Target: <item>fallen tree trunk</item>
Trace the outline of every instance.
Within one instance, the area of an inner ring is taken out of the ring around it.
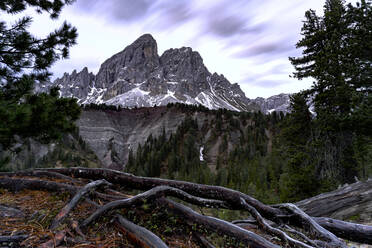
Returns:
[[[359,243],[368,244],[372,245],[372,226],[358,224],[342,221],[329,218],[321,217],[313,217],[314,220],[320,225],[333,233],[338,236],[348,240],[354,241],[358,240]]]
[[[359,182],[345,186],[337,190],[315,196],[296,203],[296,205],[309,215],[316,217],[327,217],[339,219],[347,219],[353,216],[357,216],[363,214],[371,218],[372,214],[372,178],[365,182]]]
[[[114,222],[115,223],[117,228],[122,232],[129,237],[129,239],[141,247],[146,248],[168,248],[168,246],[157,236],[153,233],[148,230],[129,221],[124,218],[120,215],[115,215]]]

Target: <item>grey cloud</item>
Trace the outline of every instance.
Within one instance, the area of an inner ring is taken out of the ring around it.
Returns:
[[[176,1],[162,1],[158,4],[154,6],[153,11],[158,13],[161,18],[156,19],[154,25],[155,28],[162,29],[180,25],[187,22],[191,19],[196,17],[198,13],[192,10],[192,1],[182,0]]]
[[[281,55],[285,53],[287,53],[293,50],[295,50],[295,48],[290,42],[283,40],[278,41],[266,42],[268,43],[254,45],[252,46],[235,53],[235,57],[242,58],[249,57],[262,56],[266,55],[272,57],[275,55]]]
[[[155,0],[98,0],[94,1],[90,0],[78,0],[76,4],[78,11],[88,12],[89,14],[93,13],[102,15],[106,17],[115,21],[133,21],[145,17],[150,9],[156,2]]]
[[[214,14],[208,21],[207,19],[207,31],[211,32],[216,35],[223,37],[227,37],[232,36],[236,34],[244,32],[246,28],[245,27],[246,20],[242,18],[232,15],[227,15],[223,16]]]

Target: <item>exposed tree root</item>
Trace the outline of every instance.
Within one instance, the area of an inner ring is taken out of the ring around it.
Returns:
[[[148,230],[129,221],[124,218],[120,215],[115,215],[114,222],[117,228],[126,235],[135,243],[140,246],[137,247],[150,248],[168,248],[168,246],[157,236],[153,233]]]
[[[100,208],[95,212],[81,224],[81,227],[85,227],[93,222],[104,214],[111,210],[121,208],[127,208],[137,206],[144,203],[146,201],[152,201],[163,196],[172,196],[196,205],[208,207],[223,207],[227,208],[227,204],[221,201],[217,200],[204,199],[190,195],[178,189],[165,186],[157,186],[157,187],[128,199],[113,201]]]
[[[293,215],[291,220],[295,223],[300,222],[302,226],[312,233],[316,237],[323,238],[326,242],[326,243],[322,241],[314,241],[316,242],[322,247],[335,247],[346,248],[346,244],[336,237],[335,235],[319,225],[314,219],[309,216],[296,206],[297,205],[286,203],[288,204],[283,204],[279,205],[280,207],[288,210],[292,213],[295,214]]]
[[[256,248],[266,248],[264,247],[273,248],[280,248],[276,245],[256,234],[231,223],[220,219],[208,216],[202,215],[198,213],[190,208],[183,205],[167,199],[159,199],[158,203],[161,207],[165,206],[171,211],[185,219],[190,223],[201,225],[210,230],[221,234],[228,235],[242,242],[246,243],[249,247]]]
[[[203,227],[211,233],[218,233],[223,236],[227,236],[250,247],[276,247],[283,246],[307,248],[316,247],[343,248],[347,246],[340,238],[368,244],[372,244],[372,226],[360,225],[332,219],[311,217],[295,205],[291,204],[280,204],[273,206],[266,205],[259,201],[243,193],[223,187],[204,185],[194,183],[154,178],[138,177],[130,174],[108,169],[71,168],[56,168],[54,169],[42,169],[13,173],[0,173],[0,188],[8,189],[17,192],[25,189],[42,190],[53,192],[67,192],[74,196],[59,212],[50,225],[49,229],[55,229],[74,212],[80,201],[89,194],[97,199],[98,204],[88,198],[86,200],[95,206],[95,211],[90,210],[80,222],[70,219],[73,229],[83,240],[87,237],[80,231],[79,226],[86,229],[101,216],[112,214],[114,209],[135,209],[134,207],[150,203],[155,203],[163,209],[168,209],[192,226],[197,225]],[[168,247],[158,236],[116,214],[114,221],[117,228],[124,232],[139,245],[146,247]],[[206,208],[238,210],[247,211],[252,217],[247,220],[238,220],[231,223],[217,218],[201,214],[182,204],[175,202],[165,197],[173,197],[193,205]],[[73,231],[58,232],[53,240],[40,244],[40,247],[53,247],[57,241],[62,244],[74,240]],[[215,246],[200,233],[194,230],[192,239],[196,239],[201,246],[211,248]],[[147,190],[131,197],[127,193],[121,192],[123,188],[133,190]],[[106,189],[103,193],[98,191],[97,186],[112,184],[116,190]],[[263,236],[239,227],[241,225],[249,225],[249,229],[259,229]],[[75,185],[45,180],[44,178],[62,179]],[[79,178],[98,180],[87,184]],[[37,179],[15,178],[16,177],[37,177]]]

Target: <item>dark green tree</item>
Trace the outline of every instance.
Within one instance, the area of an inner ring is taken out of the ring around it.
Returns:
[[[312,156],[312,118],[307,104],[307,100],[303,92],[291,96],[290,111],[291,111],[282,123],[281,136],[282,145],[287,161],[284,167],[284,172],[280,177],[280,196],[282,201],[296,201],[313,195],[318,192],[319,184],[316,172],[316,163]]]
[[[307,92],[308,96],[312,96],[316,114],[315,122],[317,129],[316,134],[317,154],[325,153],[324,157],[317,156],[317,168],[322,174],[334,178],[335,175],[330,175],[324,170],[338,171],[337,179],[340,183],[353,181],[358,174],[358,156],[355,149],[355,144],[364,147],[371,141],[371,132],[372,120],[371,116],[372,70],[372,2],[363,0],[354,5],[350,4],[346,5],[343,0],[326,0],[324,7],[324,16],[319,16],[312,10],[306,11],[304,24],[302,30],[302,38],[296,46],[303,49],[302,56],[298,57],[291,57],[290,60],[296,70],[294,76],[299,79],[308,78],[314,78],[314,84]],[[336,151],[328,154],[325,151]]]
[[[312,10],[306,11],[302,34],[303,38],[296,44],[296,48],[303,48],[303,56],[289,58],[296,70],[294,76],[299,79],[311,77],[316,80],[308,93],[314,96],[314,103],[317,119],[324,129],[335,131],[343,130],[347,128],[362,131],[358,120],[354,115],[366,114],[364,107],[372,92],[371,82],[372,72],[371,62],[372,58],[372,10],[371,1],[362,0],[354,6],[350,4],[346,5],[343,0],[327,0],[324,7],[324,16],[319,16]],[[371,118],[365,116],[364,120],[371,124]]]
[[[60,137],[62,132],[74,130],[73,121],[77,119],[81,110],[74,99],[59,99],[57,88],[52,89],[49,94],[34,94],[33,90],[35,83],[44,83],[48,81],[51,74],[49,70],[53,63],[59,59],[67,58],[69,54],[69,48],[76,43],[77,33],[76,29],[69,24],[65,23],[59,28],[43,38],[39,38],[31,34],[28,29],[32,21],[31,17],[26,16],[11,25],[0,19],[0,144],[0,148],[5,149],[10,148],[14,142],[16,136],[23,137],[33,137],[45,142]],[[71,4],[74,0],[2,0],[0,4],[0,10],[5,14],[18,14],[29,8],[35,8],[38,13],[45,12],[50,14],[51,19],[57,18],[65,5]]]

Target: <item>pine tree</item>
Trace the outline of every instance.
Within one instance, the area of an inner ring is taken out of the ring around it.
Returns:
[[[315,79],[314,85],[308,93],[314,96],[314,104],[318,120],[324,129],[338,131],[348,128],[353,129],[358,129],[358,123],[352,117],[357,114],[362,105],[368,101],[372,92],[371,82],[372,72],[371,64],[372,58],[372,33],[371,29],[372,23],[372,10],[371,1],[367,2],[363,0],[355,6],[350,4],[346,6],[343,0],[327,0],[324,7],[324,17],[316,16],[315,11],[310,10],[305,13],[305,19],[301,34],[303,38],[296,44],[296,48],[303,48],[303,56],[297,57],[289,57],[296,70],[294,77],[301,79],[311,77]],[[365,120],[372,124],[369,116],[364,116]]]
[[[339,183],[352,182],[358,174],[358,159],[356,155],[355,144],[361,145],[361,140],[368,140],[362,146],[371,141],[372,111],[372,86],[371,82],[372,78],[372,2],[363,0],[355,5],[350,4],[346,5],[343,0],[327,0],[324,6],[324,16],[317,16],[315,11],[310,10],[306,12],[302,33],[303,38],[297,43],[297,48],[303,48],[303,56],[289,58],[296,70],[294,76],[299,79],[311,77],[315,79],[314,84],[307,94],[312,96],[316,114],[315,122],[317,129],[317,151],[324,153],[323,159],[318,156],[317,167],[322,174],[336,176]],[[339,175],[334,175],[334,171],[338,171]],[[325,172],[327,170],[332,173]]]
[[[52,89],[50,94],[33,94],[34,83],[45,83],[49,78],[51,74],[49,70],[53,63],[59,59],[67,58],[69,54],[69,48],[76,43],[77,33],[76,29],[69,24],[65,23],[59,28],[44,38],[38,38],[30,33],[28,29],[32,21],[31,17],[25,16],[14,24],[9,26],[5,21],[0,21],[0,119],[0,149],[10,148],[15,141],[15,135],[22,137],[34,137],[46,142],[61,136],[61,132],[72,131],[75,127],[73,123],[78,117],[81,110],[74,99],[58,99],[58,89]],[[0,4],[0,11],[9,14],[18,14],[29,8],[36,8],[37,12],[48,12],[53,20],[57,18],[65,5],[71,4],[74,0],[2,0]]]

